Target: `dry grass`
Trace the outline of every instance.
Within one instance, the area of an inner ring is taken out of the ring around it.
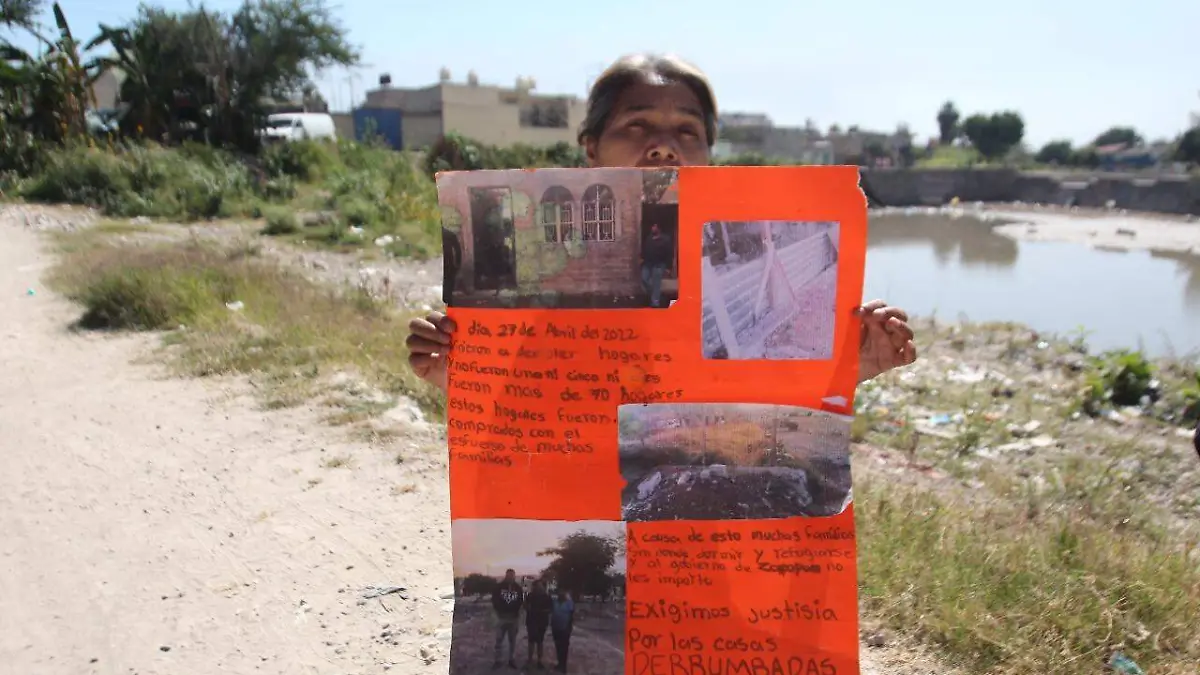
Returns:
[[[1200,560],[1194,552],[1197,542],[1177,539],[1151,527],[1121,525],[1125,518],[1093,517],[1083,509],[1061,507],[1071,501],[1063,492],[1027,493],[1024,499],[956,499],[935,496],[860,475],[856,485],[860,547],[860,584],[867,612],[938,646],[939,650],[971,671],[1008,674],[1040,672],[1068,675],[1098,673],[1112,652],[1121,649],[1153,674],[1193,675],[1200,660]]]
[[[1081,359],[1079,342],[1034,335],[1019,326],[994,324],[954,327],[919,326],[926,339],[921,363],[859,390],[860,410],[852,431],[853,438],[893,449],[924,471],[924,478],[909,482],[856,465],[855,486],[860,543],[860,585],[867,615],[929,643],[966,672],[1011,675],[1022,673],[1088,674],[1102,672],[1111,653],[1122,650],[1151,674],[1194,675],[1200,659],[1200,498],[1200,472],[1189,443],[1178,437],[1177,417],[1193,366],[1164,360],[1154,364],[1154,376],[1162,380],[1162,399],[1139,410],[1108,404],[1122,419],[1092,418],[1082,412],[1095,380],[1110,362],[1129,363],[1127,356],[1108,356],[1073,367]],[[979,382],[962,374],[980,369],[991,373]],[[1021,447],[1036,435],[1046,443]]]
[[[386,397],[407,396],[436,416],[441,414],[440,396],[411,373],[403,340],[408,316],[364,294],[348,289],[342,294],[301,277],[298,273],[259,259],[255,246],[220,247],[195,241],[157,245],[114,245],[100,234],[92,233],[63,238],[63,259],[53,278],[55,285],[84,308],[79,326],[93,330],[166,330],[171,363],[183,374],[196,376],[249,375],[269,408],[294,405],[336,388],[330,381],[339,373],[354,372]],[[333,422],[353,422],[383,406],[344,407]]]

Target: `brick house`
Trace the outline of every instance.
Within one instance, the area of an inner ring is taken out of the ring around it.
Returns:
[[[438,189],[444,229],[457,236],[462,261],[451,283],[454,290],[451,305],[468,306],[638,307],[647,305],[640,279],[640,254],[643,236],[643,172],[636,169],[546,169],[521,173],[493,171],[446,174],[439,178]],[[672,292],[664,283],[664,295],[671,298]]]

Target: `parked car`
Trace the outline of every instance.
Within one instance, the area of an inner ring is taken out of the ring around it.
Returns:
[[[266,127],[262,131],[263,138],[267,141],[328,140],[334,140],[336,136],[336,131],[332,117],[328,114],[322,113],[281,113],[268,115]]]

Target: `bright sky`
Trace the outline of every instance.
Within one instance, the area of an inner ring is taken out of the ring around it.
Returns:
[[[1013,108],[1026,119],[1026,140],[1035,146],[1061,136],[1083,143],[1114,124],[1133,125],[1149,138],[1173,137],[1187,125],[1189,112],[1200,110],[1200,42],[1194,34],[1200,23],[1200,2],[1184,0],[1057,0],[1014,0],[994,2],[862,0],[852,3],[759,0],[745,4],[699,0],[668,2],[619,0],[579,7],[564,2],[463,0],[451,3],[344,0],[336,11],[365,56],[354,98],[375,85],[380,72],[389,72],[398,86],[431,84],[445,65],[460,82],[472,68],[484,82],[510,85],[518,75],[533,76],[541,92],[584,94],[590,78],[622,53],[647,50],[679,53],[708,71],[723,110],[769,113],[778,124],[800,125],[810,118],[822,129],[834,123],[888,131],[903,122],[922,138],[936,133],[936,110],[949,98],[965,113]],[[127,0],[64,0],[63,6],[77,33],[90,37],[97,21],[117,23],[134,15],[137,3]],[[319,78],[328,101],[341,109],[351,101],[345,72]],[[208,6],[225,10],[240,4],[235,0],[209,0]],[[187,0],[168,0],[162,6],[185,9]]]
[[[557,545],[561,539],[580,530],[600,536],[624,536],[625,526],[623,522],[607,521],[548,521],[497,519],[479,520],[459,519],[452,522],[452,540],[454,576],[461,577],[476,573],[499,577],[510,567],[519,575],[538,574],[552,561],[552,557],[538,557],[537,553]],[[623,573],[625,569],[625,559],[622,551],[611,571]]]

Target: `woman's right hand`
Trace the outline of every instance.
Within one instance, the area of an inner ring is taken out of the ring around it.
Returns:
[[[424,316],[412,319],[409,324],[410,334],[405,342],[409,352],[409,365],[418,376],[437,387],[444,393],[448,390],[448,366],[447,357],[453,334],[456,329],[454,321],[441,312],[433,311]]]

